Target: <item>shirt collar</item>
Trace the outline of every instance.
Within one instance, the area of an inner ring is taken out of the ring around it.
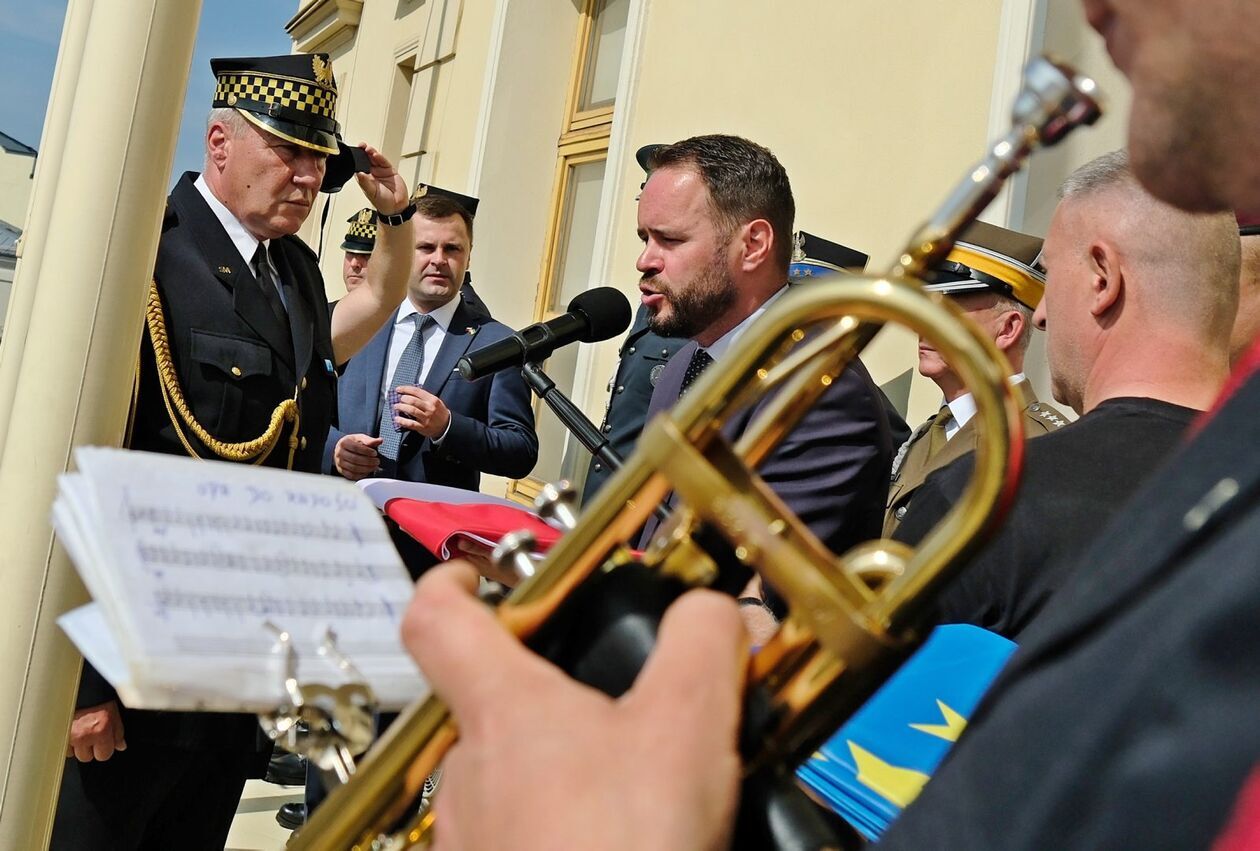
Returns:
[[[462,294],[457,294],[455,298],[440,307],[430,311],[427,315],[445,332],[449,331],[449,327],[462,299]],[[395,324],[400,324],[408,320],[411,315],[419,312],[409,298],[405,298],[396,313]]]
[[[214,195],[205,180],[204,175],[199,175],[194,184],[247,264],[252,266],[254,256],[260,241],[248,231],[234,214]],[[270,240],[262,240],[262,244],[269,247]]]
[[[973,395],[969,393],[965,393],[952,401],[947,403],[954,421],[960,427],[964,426],[976,413],[976,406]],[[1009,381],[1012,386],[1017,386],[1026,379],[1025,373],[1018,373],[1009,377]]]
[[[783,295],[788,289],[786,283],[747,317],[708,347],[702,347],[715,361],[720,359],[723,355],[748,328],[758,318],[767,310],[770,305]]]

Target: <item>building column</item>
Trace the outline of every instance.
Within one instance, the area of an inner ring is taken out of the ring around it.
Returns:
[[[87,32],[94,0],[76,0],[67,7],[43,134],[38,143],[39,154],[36,161],[35,183],[42,184],[46,190],[42,195],[32,192],[27,211],[15,277],[6,313],[6,331],[0,347],[0,400],[12,400],[34,298],[34,286],[19,289],[16,285],[17,275],[22,274],[32,282],[37,276],[51,213],[51,206],[64,152],[67,125],[70,119]],[[4,445],[9,423],[10,408],[0,406],[0,448]]]
[[[0,606],[0,848],[45,848],[52,823],[80,657],[56,626],[55,618],[84,599],[84,592],[64,551],[55,546],[49,518],[58,474],[68,468],[75,445],[117,445],[123,436],[142,326],[143,313],[200,12],[201,0],[71,0],[44,141],[52,162],[41,162],[33,193],[28,246],[32,262],[20,266],[15,295],[23,304],[11,311],[0,361],[0,411],[8,411],[0,446],[0,541],[4,541],[6,590]]]

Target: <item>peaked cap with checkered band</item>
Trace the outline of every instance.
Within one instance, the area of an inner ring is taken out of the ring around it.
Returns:
[[[371,254],[374,249],[375,242],[377,235],[377,212],[370,208],[364,208],[346,220],[350,224],[340,247],[344,252],[362,254]]]
[[[212,106],[236,108],[247,120],[268,132],[297,145],[330,155],[338,154],[340,129],[335,117],[337,90],[328,56],[324,54],[295,54],[269,57],[211,59],[211,66],[217,82]]]

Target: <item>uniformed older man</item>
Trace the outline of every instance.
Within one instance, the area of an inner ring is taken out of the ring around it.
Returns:
[[[1042,240],[978,221],[966,231],[928,289],[949,295],[979,327],[985,331],[1006,356],[1012,370],[1011,381],[1024,413],[1025,437],[1036,437],[1064,426],[1069,420],[1051,405],[1038,400],[1022,368],[1033,329],[1032,316],[1044,293],[1045,277],[1034,265],[1041,248]],[[920,339],[918,350],[918,371],[941,388],[945,400],[939,412],[915,431],[895,456],[884,525],[884,537],[892,536],[918,489],[930,474],[976,449],[978,436],[972,418],[975,412],[974,400],[954,371],[929,342]]]
[[[326,54],[299,54],[273,57],[211,60],[217,83],[206,132],[204,173],[183,175],[170,196],[152,279],[130,444],[135,449],[317,472],[334,408],[336,369],[372,338],[404,296],[411,260],[410,206],[406,186],[391,164],[373,148],[351,149],[342,142],[335,116],[337,89]],[[261,775],[269,751],[253,715],[152,712],[122,708],[109,684],[87,665],[81,682],[52,842],[54,849],[222,849],[246,778]],[[335,191],[357,170],[359,186],[377,212],[379,229],[371,276],[330,309],[315,254],[295,235],[312,210],[319,190]]]

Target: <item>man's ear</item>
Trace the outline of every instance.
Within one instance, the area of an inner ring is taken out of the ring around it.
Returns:
[[[1011,309],[1002,313],[1000,321],[997,327],[994,341],[998,349],[1005,353],[1018,342],[1023,334],[1028,323],[1023,313],[1017,310]]]
[[[228,156],[228,149],[231,143],[231,139],[226,127],[223,123],[216,121],[211,123],[207,130],[206,143],[207,161],[222,170]]]
[[[772,259],[775,246],[775,236],[773,228],[766,219],[755,219],[743,226],[739,231],[742,238],[742,250],[740,260],[742,270],[746,272],[754,271]]]
[[[1124,291],[1125,281],[1119,255],[1114,246],[1108,242],[1100,240],[1091,244],[1089,248],[1089,262],[1091,274],[1090,285],[1091,289],[1090,312],[1096,317],[1104,314],[1120,303]]]

